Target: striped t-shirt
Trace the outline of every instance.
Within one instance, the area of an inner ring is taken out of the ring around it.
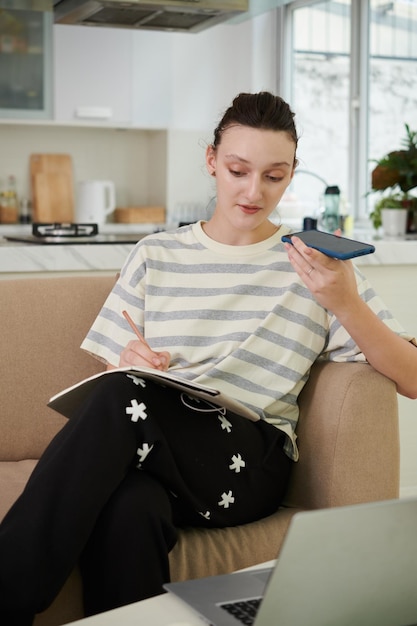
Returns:
[[[298,416],[297,398],[307,379],[311,365],[319,358],[337,361],[365,361],[364,356],[349,335],[332,314],[318,304],[291,266],[280,238],[290,230],[283,225],[271,238],[251,245],[236,246],[219,243],[206,236],[200,222],[179,229],[146,236],[132,250],[115,285],[81,347],[110,364],[118,366],[120,352],[134,336],[122,313],[126,308],[154,351],[168,351],[171,355],[170,370],[177,375],[216,388],[250,407],[261,417],[287,433],[286,453],[295,461],[298,457],[295,432]],[[407,338],[406,334],[386,309],[365,278],[355,269],[359,293],[372,309],[391,329]]]

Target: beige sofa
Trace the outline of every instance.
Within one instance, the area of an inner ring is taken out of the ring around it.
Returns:
[[[188,529],[181,532],[180,540],[171,554],[172,578],[177,579],[222,573],[274,558],[277,554],[292,516],[296,510],[336,506],[397,497],[399,488],[399,448],[397,402],[394,385],[365,364],[327,364],[314,365],[311,377],[300,399],[301,415],[298,434],[301,459],[294,467],[285,508],[263,520],[240,527],[210,530]],[[45,405],[50,396],[102,368],[98,362],[79,349],[79,345],[112,285],[114,276],[4,280],[0,282],[1,379],[0,392],[0,520],[18,496],[37,460],[54,434],[63,426],[66,420]],[[75,570],[53,605],[35,620],[37,626],[55,626],[82,618],[82,596],[79,573]]]

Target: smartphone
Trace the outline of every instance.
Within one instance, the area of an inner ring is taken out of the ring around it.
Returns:
[[[291,236],[297,236],[308,246],[314,248],[327,255],[334,258],[344,260],[372,253],[375,251],[375,247],[371,244],[357,241],[317,230],[308,230],[295,233],[291,233],[282,237],[282,241],[291,243]]]

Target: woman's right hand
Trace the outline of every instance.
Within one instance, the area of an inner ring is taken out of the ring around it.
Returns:
[[[168,369],[170,361],[170,352],[154,352],[147,343],[137,340],[131,340],[123,350],[120,355],[119,367],[139,366],[143,366],[164,371]]]

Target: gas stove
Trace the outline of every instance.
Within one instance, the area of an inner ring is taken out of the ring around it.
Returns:
[[[101,234],[99,232],[97,224],[67,223],[34,223],[32,226],[32,234],[21,234],[5,235],[5,240],[42,245],[54,245],[97,244],[126,243],[133,244],[140,240],[144,235],[139,233]]]

